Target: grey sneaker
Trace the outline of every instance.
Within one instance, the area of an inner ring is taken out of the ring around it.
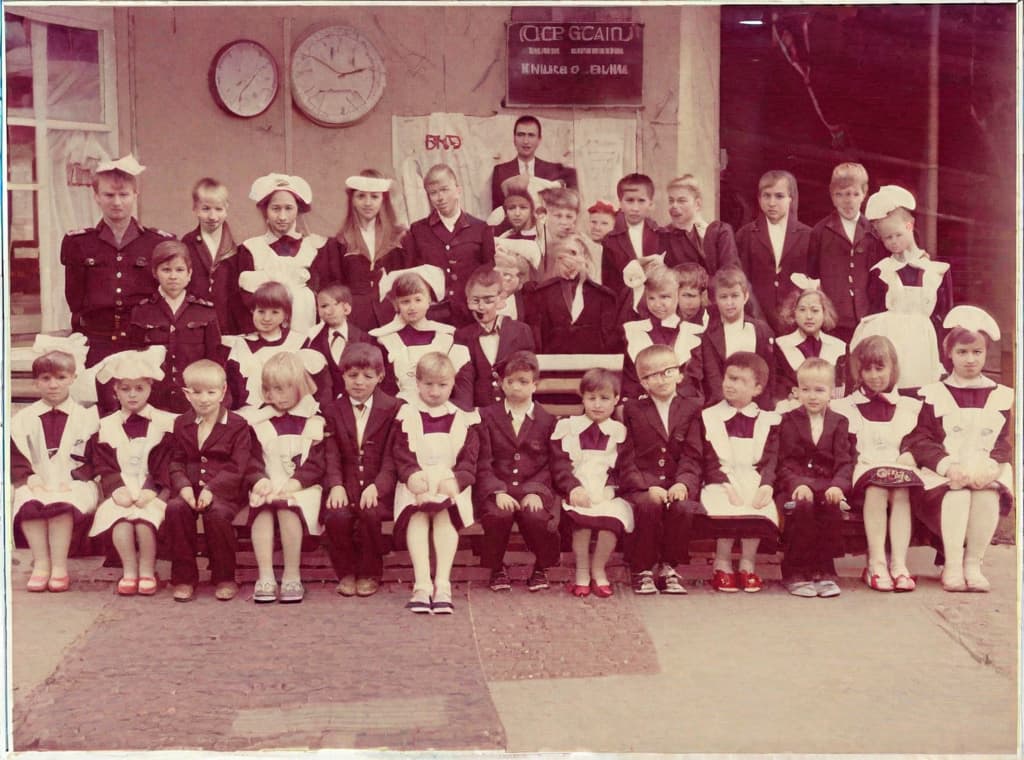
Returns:
[[[839,586],[834,580],[828,579],[818,579],[814,584],[817,596],[823,598],[831,598],[839,596],[842,592]]]
[[[279,602],[284,603],[299,603],[303,601],[305,589],[300,581],[283,581],[281,585],[281,590]]]
[[[420,589],[414,588],[412,595],[410,599],[405,606],[413,613],[424,614],[430,614],[431,610],[430,591],[425,589]]]
[[[265,581],[258,580],[255,584],[253,598],[254,602],[259,603],[269,603],[276,602],[278,597],[278,586],[275,580]]]
[[[632,580],[632,589],[635,594],[642,595],[647,595],[656,594],[658,590],[654,580],[652,571],[648,570],[633,574]]]
[[[680,595],[684,595],[688,593],[682,582],[680,577],[673,567],[668,565],[664,565],[661,570],[658,580],[658,586],[660,591],[667,594]]]
[[[534,592],[550,588],[549,580],[544,569],[535,569],[530,576],[527,583],[529,591]]]
[[[495,592],[508,591],[511,589],[511,581],[505,568],[503,567],[492,572],[489,581],[489,589]]]
[[[791,595],[807,598],[812,598],[818,596],[818,592],[814,583],[806,580],[800,580],[787,583],[786,588]]]
[[[431,601],[430,610],[434,615],[449,615],[454,613],[454,606],[450,589],[444,590],[437,589],[435,592]]]

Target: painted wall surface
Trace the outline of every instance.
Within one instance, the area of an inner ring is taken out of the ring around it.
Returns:
[[[308,179],[314,191],[314,209],[307,219],[310,229],[325,235],[337,231],[344,213],[343,178],[368,166],[391,172],[391,114],[426,114],[439,111],[486,115],[504,111],[505,23],[511,19],[508,7],[238,7],[156,7],[120,8],[116,12],[120,122],[121,151],[136,149],[148,170],[143,177],[141,215],[144,222],[181,233],[194,226],[188,190],[198,177],[208,174],[222,179],[232,192],[231,222],[237,236],[257,233],[262,225],[247,195],[252,180],[263,173],[289,170]],[[329,22],[355,26],[380,49],[388,68],[388,86],[379,104],[364,120],[347,128],[331,129],[312,124],[280,94],[266,113],[251,119],[234,119],[220,110],[209,93],[207,67],[220,46],[237,38],[250,38],[266,46],[282,65],[286,54],[285,29],[290,18],[291,46],[311,27]],[[707,9],[690,39],[680,40],[690,25],[680,23],[680,7],[636,7],[632,19],[645,24],[644,108],[640,111],[639,166],[654,179],[662,201],[666,182],[678,172],[679,136],[680,47],[718,33],[718,8]],[[717,125],[717,60],[715,76],[704,89],[707,102],[695,103],[691,94],[682,115],[713,113]],[[707,140],[706,154],[717,161],[717,131],[697,130],[688,155],[705,152],[697,140]],[[539,117],[580,117],[585,109],[534,109]],[[291,118],[293,165],[286,168],[286,121]],[[636,111],[596,110],[601,115],[637,116]],[[663,202],[656,210],[659,221],[668,221]]]

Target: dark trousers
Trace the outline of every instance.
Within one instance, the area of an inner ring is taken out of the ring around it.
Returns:
[[[784,544],[784,555],[781,565],[781,571],[784,580],[803,575],[821,574],[826,575],[835,574],[834,557],[844,555],[841,534],[842,512],[838,505],[828,504],[822,495],[817,495],[815,501],[797,501],[794,511],[785,513]]]
[[[480,560],[481,566],[494,570],[501,569],[513,525],[517,524],[528,548],[535,556],[535,570],[543,570],[559,563],[560,556],[560,538],[557,528],[557,517],[552,514],[552,505],[545,501],[543,510],[533,511],[523,509],[508,511],[499,509],[494,497],[488,497],[481,506],[479,518],[484,529]]]
[[[164,526],[171,556],[171,583],[196,585],[198,581],[198,569],[196,557],[198,538],[197,518],[202,515],[211,575],[211,582],[216,583],[235,580],[236,556],[236,539],[232,521],[237,513],[237,508],[228,502],[216,499],[202,512],[194,511],[178,496],[168,502]]]
[[[674,501],[667,505],[652,499],[646,491],[630,493],[625,497],[633,507],[634,517],[634,532],[625,536],[625,551],[632,572],[636,573],[652,569],[658,561],[672,566],[689,561],[689,545],[696,503],[691,501]]]
[[[383,521],[391,519],[393,512],[392,504],[379,504],[376,508],[364,509],[349,506],[337,509],[322,509],[321,514],[325,529],[325,542],[332,565],[339,579],[352,575],[362,578],[381,578],[383,574],[383,557],[388,552],[381,526]]]

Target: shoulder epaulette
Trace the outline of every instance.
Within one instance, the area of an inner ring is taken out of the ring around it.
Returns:
[[[94,228],[79,228],[81,229],[72,230],[66,233],[69,236],[76,236],[84,234],[88,232]]]
[[[164,231],[154,227],[144,227],[143,229],[146,231],[152,232],[161,236],[165,238],[172,239],[176,239],[175,235],[171,233]]]
[[[211,301],[204,299],[198,297],[190,294],[188,298],[189,302],[197,304],[206,307],[211,308],[215,308],[215,304]]]

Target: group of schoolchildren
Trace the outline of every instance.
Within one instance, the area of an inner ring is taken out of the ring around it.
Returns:
[[[197,539],[200,516],[217,599],[236,596],[234,523],[245,508],[258,568],[255,602],[301,602],[300,558],[305,535],[323,536],[343,596],[371,596],[380,586],[386,549],[381,523],[393,519],[396,544],[408,549],[416,579],[407,607],[415,613],[452,613],[451,571],[461,529],[479,520],[484,528],[481,557],[495,592],[512,587],[503,558],[514,524],[536,559],[527,588],[544,590],[564,540],[575,556],[574,597],[613,595],[605,565],[621,541],[636,594],[687,593],[678,572],[694,529],[716,537],[711,586],[719,592],[761,591],[757,551],[783,546],[782,583],[796,597],[838,597],[833,559],[842,555],[842,511],[861,510],[869,549],[863,581],[877,591],[913,591],[917,582],[906,565],[913,510],[941,541],[946,591],[988,591],[981,561],[1011,496],[1010,390],[983,375],[987,350],[1000,333],[992,317],[974,306],[951,306],[948,266],[917,248],[913,232],[913,195],[886,185],[867,200],[868,175],[859,164],[841,164],[832,175],[834,212],[812,229],[795,219],[796,180],[788,172],[770,171],[760,179],[758,219],[737,231],[702,216],[700,185],[689,174],[668,184],[669,227],[658,229],[651,217],[655,192],[650,178],[632,173],[618,183],[619,210],[604,200],[590,207],[591,236],[578,234],[579,194],[572,189],[506,181],[504,203],[491,226],[461,211],[459,180],[445,164],[431,168],[423,183],[433,211],[404,232],[394,219],[390,181],[372,169],[347,179],[348,212],[341,230],[331,241],[299,230],[313,195],[304,179],[273,173],[255,181],[250,194],[266,222],[266,232],[235,247],[226,223],[227,190],[215,180],[202,179],[192,193],[198,229],[152,248],[153,292],[132,308],[125,343],[93,363],[44,340],[32,371],[41,399],[14,416],[11,425],[15,517],[33,554],[29,591],[68,589],[67,556],[75,520],[92,514],[91,535],[108,535],[124,566],[118,594],[155,594],[158,537],[170,556],[173,599],[191,601],[198,582]],[[621,353],[623,372],[591,368],[580,380],[583,413],[557,420],[533,399],[541,376],[537,354]],[[98,406],[82,407],[70,393],[84,362],[95,374]],[[114,169],[98,181],[135,186],[134,173]],[[275,578],[274,543],[282,549],[283,573]]]

